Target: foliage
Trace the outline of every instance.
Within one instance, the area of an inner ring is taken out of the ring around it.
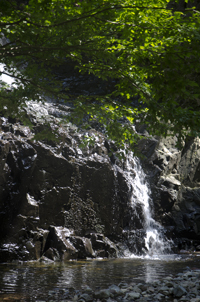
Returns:
[[[0,47],[0,63],[7,65],[4,73],[14,76],[16,86],[10,92],[2,83],[0,110],[5,114],[22,116],[24,112],[24,102],[28,99],[39,100],[43,95],[73,102],[74,110],[70,118],[83,126],[83,117],[87,117],[87,121],[94,120],[104,124],[104,132],[121,146],[125,142],[132,144],[138,139],[132,125],[139,120],[147,125],[147,129],[151,134],[166,135],[168,132],[178,134],[180,141],[185,135],[198,136],[200,127],[200,89],[199,85],[200,73],[200,12],[191,5],[178,10],[167,0],[123,0],[89,0],[85,1],[57,0],[31,0],[27,1],[1,0],[0,25],[1,37],[8,38]],[[90,73],[106,81],[113,79],[115,84],[110,92],[103,95],[80,95],[75,97],[68,91],[63,91],[62,82],[53,72],[59,65],[66,64],[66,60],[72,60],[80,72]],[[137,98],[138,102],[133,101]]]

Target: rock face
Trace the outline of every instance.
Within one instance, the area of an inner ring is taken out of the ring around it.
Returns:
[[[189,250],[187,249],[199,250],[199,245],[200,241],[199,237],[200,233],[200,142],[199,138],[192,138],[185,142],[184,148],[180,150],[176,146],[176,137],[158,138],[151,138],[147,137],[139,142],[138,148],[145,158],[143,161],[143,166],[150,182],[155,209],[155,214],[156,220],[166,227],[169,236],[176,240],[175,242],[179,249]]]
[[[27,108],[27,114],[35,126],[32,130],[28,127],[21,125],[19,121],[2,117],[0,119],[0,261],[43,259],[56,260],[81,259],[99,257],[116,257],[121,254],[125,244],[133,252],[141,253],[144,248],[144,234],[141,208],[137,203],[133,209],[131,202],[131,190],[126,178],[123,163],[110,154],[111,145],[99,131],[90,128],[89,134],[94,137],[94,144],[80,149],[79,145],[87,133],[78,134],[76,127],[63,122],[61,118],[69,113],[70,108],[65,105],[48,102],[44,104],[29,102]],[[200,250],[200,187],[200,139],[193,139],[185,143],[183,150],[177,150],[176,145],[176,138],[169,137],[166,139],[150,138],[141,126],[138,131],[143,133],[144,139],[139,142],[138,149],[144,156],[142,163],[151,187],[152,195],[155,209],[154,218],[166,227],[166,236],[174,239],[176,249],[193,249]],[[33,140],[34,135],[46,131],[46,127],[43,123],[44,115],[51,129],[56,130],[58,141],[48,139]],[[134,179],[134,170],[132,175]]]
[[[0,239],[1,245],[0,256],[1,262],[16,259],[26,260],[37,259],[44,255],[51,259],[68,259],[92,257],[117,257],[118,250],[114,243],[122,239],[124,227],[131,221],[132,209],[129,202],[128,188],[122,172],[116,170],[108,155],[109,144],[100,133],[91,129],[91,134],[95,136],[96,141],[93,147],[88,147],[83,150],[79,148],[82,138],[72,126],[58,124],[59,117],[67,113],[50,103],[37,107],[33,102],[29,104],[29,115],[35,125],[33,131],[38,134],[44,127],[40,121],[41,115],[48,112],[52,129],[57,126],[57,130],[59,138],[59,142],[47,141],[32,141],[33,133],[28,127],[23,126],[17,121],[1,118],[0,147]]]

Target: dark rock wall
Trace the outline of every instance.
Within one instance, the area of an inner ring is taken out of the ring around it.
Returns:
[[[180,249],[191,249],[199,250],[200,236],[200,171],[200,142],[199,138],[191,138],[186,141],[183,149],[179,150],[176,146],[176,137],[169,137],[165,138],[149,138],[141,140],[138,147],[141,152],[145,157],[143,161],[143,166],[151,185],[152,194],[152,198],[154,202],[155,210],[155,219],[167,228],[169,236],[175,239],[175,241]]]
[[[53,260],[57,252],[62,259],[87,257],[87,251],[80,253],[80,242],[93,239],[92,234],[99,234],[103,237],[97,250],[90,253],[91,258],[98,255],[111,256],[116,256],[117,250],[108,238],[116,242],[122,240],[124,227],[131,221],[132,209],[129,201],[128,188],[124,176],[119,170],[116,174],[115,168],[108,155],[108,151],[105,146],[109,145],[101,134],[94,131],[96,142],[93,147],[88,147],[82,150],[78,146],[83,138],[72,128],[66,128],[59,125],[59,142],[31,140],[33,133],[29,128],[23,126],[19,123],[2,118],[1,123],[0,156],[0,213],[1,245],[1,261],[18,258],[24,260],[36,259],[47,253]],[[72,245],[72,251],[66,254],[63,249],[66,244],[56,244],[55,235],[59,242],[63,241],[57,231],[52,232],[52,227],[61,227]],[[35,124],[35,132],[44,127],[36,117]],[[50,104],[47,110],[54,112]],[[67,230],[71,230],[73,234],[69,236]],[[74,253],[73,249],[79,251]],[[52,252],[47,252],[48,248]]]
[[[31,101],[27,109],[28,115],[35,125],[32,130],[22,125],[17,121],[1,117],[0,122],[0,256],[1,262],[13,260],[30,260],[45,257],[52,260],[64,260],[91,257],[117,257],[122,251],[123,244],[129,247],[132,252],[141,252],[144,247],[143,240],[145,235],[142,224],[142,211],[137,203],[133,210],[131,203],[131,191],[123,171],[125,165],[114,157],[109,157],[110,144],[101,133],[93,129],[89,130],[89,134],[94,136],[95,141],[94,145],[80,149],[79,146],[85,133],[78,133],[75,126],[66,124],[60,124],[60,118],[67,113],[67,106],[50,103],[37,105]],[[138,149],[144,156],[142,163],[151,187],[155,219],[165,227],[167,236],[174,239],[176,249],[199,249],[200,221],[200,142],[198,138],[188,140],[182,150],[176,148],[176,138],[170,137],[163,139],[150,137],[144,127],[138,126],[138,131],[145,135],[138,145]],[[33,141],[33,134],[38,133],[46,127],[42,124],[45,113],[52,129],[56,128],[59,135],[58,142],[45,140],[39,141]]]

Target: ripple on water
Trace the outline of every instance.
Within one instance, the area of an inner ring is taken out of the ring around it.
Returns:
[[[63,263],[58,263],[48,264],[35,262],[29,263],[25,263],[21,265],[13,264],[0,264],[0,300],[4,301],[6,297],[5,294],[17,297],[12,301],[16,301],[19,296],[22,302],[31,293],[30,301],[35,301],[35,299],[45,299],[49,291],[54,290],[61,290],[72,287],[79,289],[83,286],[88,285],[93,289],[100,288],[106,288],[113,284],[118,284],[123,281],[129,284],[137,282],[149,282],[161,280],[167,276],[176,274],[182,272],[186,269],[195,269],[200,267],[200,257],[196,255],[162,255],[159,259],[144,257],[133,257],[122,259],[98,260],[76,261],[71,261]]]

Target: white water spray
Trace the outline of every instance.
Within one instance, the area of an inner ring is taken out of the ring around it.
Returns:
[[[168,253],[171,249],[171,242],[164,237],[163,232],[163,227],[157,222],[153,219],[151,206],[152,202],[150,196],[150,191],[145,175],[144,171],[142,169],[139,159],[133,156],[131,152],[126,156],[126,169],[125,176],[130,189],[132,193],[130,199],[131,197],[131,204],[134,209],[137,203],[140,205],[142,209],[143,220],[142,222],[145,234],[145,239],[144,237],[146,251],[145,252],[146,256],[155,258]]]

